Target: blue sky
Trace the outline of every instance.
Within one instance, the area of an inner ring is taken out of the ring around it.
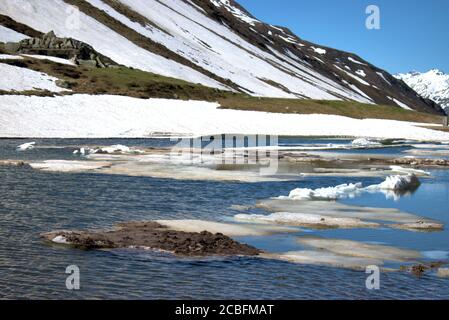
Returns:
[[[415,70],[424,72],[435,67],[449,74],[449,0],[443,0],[299,0],[236,0],[259,19],[269,23],[288,27],[301,38],[327,46],[355,53],[372,63],[392,73],[403,72]],[[365,21],[368,16],[365,12],[366,7],[373,4],[379,6],[381,30],[368,30],[365,26]]]

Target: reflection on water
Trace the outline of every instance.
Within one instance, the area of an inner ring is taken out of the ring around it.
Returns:
[[[378,184],[384,180],[380,177],[306,177],[299,181],[275,181],[252,183],[177,180],[82,173],[50,173],[24,168],[0,167],[0,243],[0,298],[44,298],[48,299],[69,298],[185,298],[314,299],[337,299],[423,298],[436,299],[449,298],[449,281],[430,274],[418,279],[408,274],[398,272],[381,274],[381,291],[368,291],[365,287],[366,273],[318,266],[308,266],[256,258],[182,259],[144,251],[123,250],[83,251],[45,244],[39,237],[39,233],[59,229],[106,228],[120,221],[158,219],[189,219],[226,220],[241,212],[267,214],[264,210],[254,207],[257,201],[288,194],[294,188],[316,188],[362,181],[364,185]],[[383,228],[377,229],[331,230],[299,230],[294,234],[258,238],[250,237],[240,239],[271,252],[284,252],[300,249],[295,239],[306,235],[368,242],[417,250],[425,253],[426,258],[440,257],[449,251],[449,231],[429,233],[417,233]],[[387,199],[381,194],[364,194],[359,198],[341,200],[345,204],[376,207],[394,208],[449,224],[449,175],[447,171],[431,171],[434,178],[422,180],[423,184],[413,195],[395,201]],[[15,146],[28,141],[0,140],[0,159],[73,159],[72,151],[81,145],[103,145],[120,144],[142,147],[171,145],[169,140],[37,140],[37,148],[23,153],[16,153]],[[77,264],[81,271],[81,291],[72,292],[65,289],[65,267]],[[64,148],[38,148],[46,145]]]

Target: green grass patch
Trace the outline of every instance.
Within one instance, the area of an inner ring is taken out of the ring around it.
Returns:
[[[350,101],[313,100],[266,98],[236,96],[218,100],[223,108],[230,109],[259,111],[277,113],[302,114],[329,114],[345,116],[358,119],[374,118],[375,119],[387,119],[417,122],[432,123],[441,123],[442,117],[435,115],[406,110],[400,107],[389,106],[385,105],[376,105],[366,104]]]

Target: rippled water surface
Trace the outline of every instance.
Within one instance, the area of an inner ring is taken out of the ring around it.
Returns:
[[[406,273],[382,273],[380,291],[368,291],[365,287],[366,276],[364,272],[317,266],[308,266],[255,258],[183,259],[146,251],[122,250],[103,250],[83,251],[44,243],[39,237],[39,233],[59,229],[106,228],[120,221],[162,219],[193,219],[223,220],[238,213],[231,205],[254,205],[256,201],[287,194],[293,189],[299,187],[315,188],[360,181],[367,185],[381,182],[381,178],[313,177],[299,181],[247,183],[172,180],[87,173],[48,173],[25,168],[0,166],[0,298],[34,298],[55,299],[66,298],[173,299],[177,298],[198,299],[234,298],[249,299],[407,299],[414,298],[437,299],[449,298],[449,280],[430,274],[417,278]],[[304,230],[292,235],[242,239],[265,250],[280,252],[295,249],[294,237],[309,234],[321,235],[327,237],[376,242],[418,250],[429,256],[443,258],[449,251],[449,231],[434,233],[417,233],[388,229],[370,230],[332,230],[320,231]],[[396,201],[387,199],[381,194],[367,194],[344,203],[380,207],[394,207],[412,213],[439,220],[449,226],[449,175],[447,171],[431,171],[435,178],[423,180],[423,184],[414,195]],[[169,140],[66,140],[38,140],[38,146],[52,148],[39,148],[21,153],[15,152],[15,146],[27,141],[13,140],[0,140],[0,159],[73,159],[72,150],[79,145],[109,145],[118,143],[141,146],[170,146]],[[65,286],[65,270],[68,265],[78,265],[81,271],[81,291],[68,291]]]

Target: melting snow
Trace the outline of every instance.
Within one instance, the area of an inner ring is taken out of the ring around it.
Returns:
[[[449,141],[449,133],[417,127],[414,123],[389,120],[367,119],[361,120],[341,116],[312,114],[308,115],[268,113],[263,112],[219,109],[219,104],[197,101],[186,101],[166,99],[138,99],[129,97],[108,95],[77,95],[46,97],[9,95],[0,96],[0,136],[7,137],[132,137],[149,137],[153,132],[182,133],[194,135],[229,134],[262,134],[296,136],[346,136],[391,139],[401,138],[420,141]]]
[[[316,48],[312,46],[311,48],[317,53],[321,55],[323,55],[327,53],[328,52],[324,49],[320,48]]]
[[[351,57],[348,57],[348,60],[354,63],[362,65],[366,65],[366,64],[359,61]]]
[[[0,74],[8,76],[0,76],[0,90],[11,91],[43,90],[47,90],[51,92],[57,92],[66,91],[68,90],[58,87],[55,83],[58,79],[49,75],[24,68],[13,66],[6,64],[0,63]]]
[[[65,59],[56,57],[41,55],[22,54],[22,56],[31,58],[36,59],[43,60],[47,60],[61,64],[70,65],[75,66],[76,64],[72,61]]]

